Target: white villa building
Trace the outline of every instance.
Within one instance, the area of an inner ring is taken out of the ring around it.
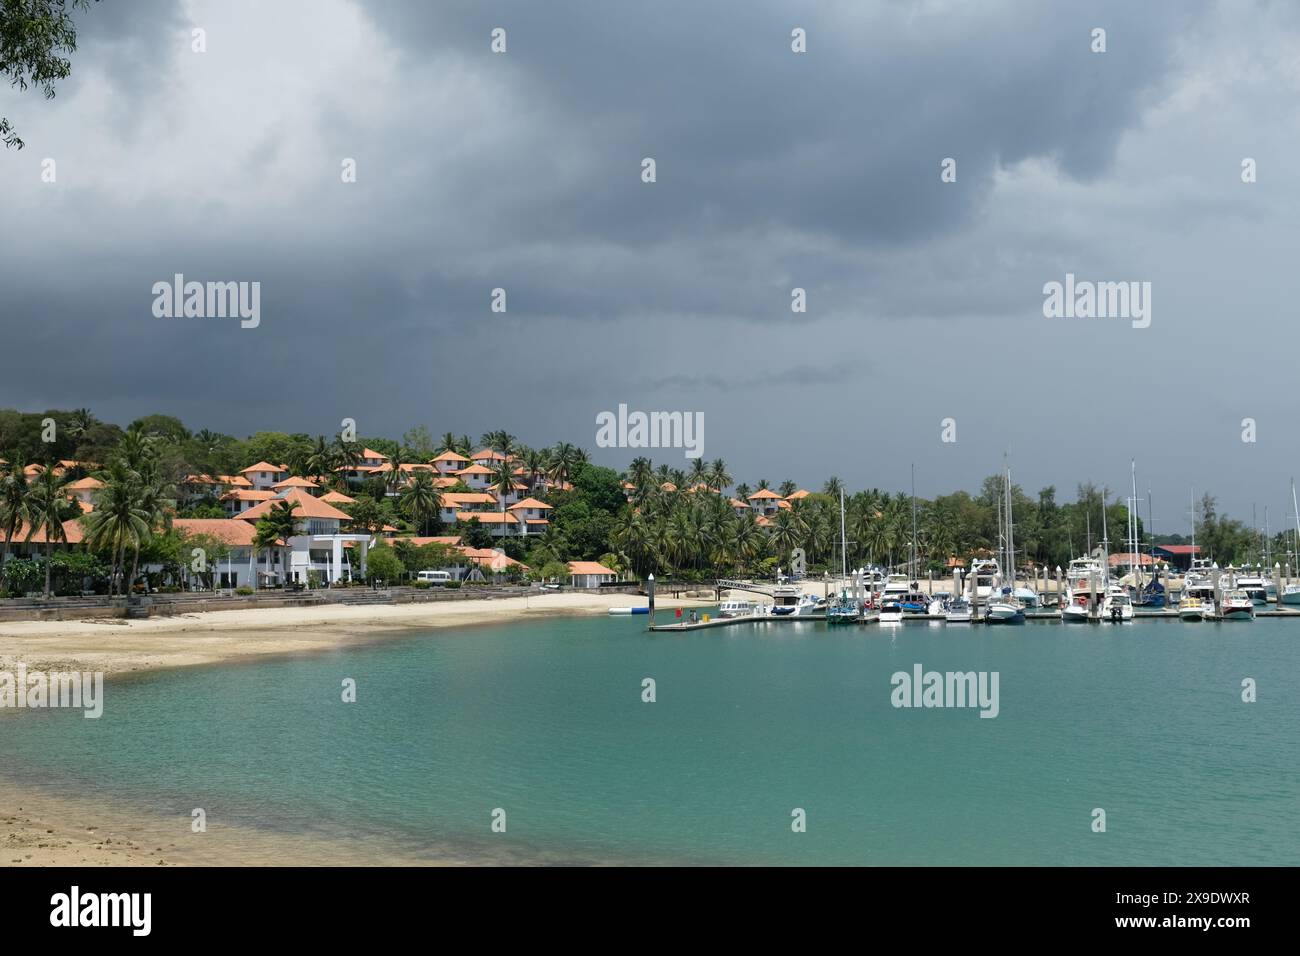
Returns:
[[[298,520],[296,532],[284,545],[289,557],[282,567],[263,567],[265,583],[309,583],[309,572],[318,572],[323,582],[333,583],[364,574],[368,553],[374,538],[368,533],[351,533],[341,530],[342,524],[350,521],[349,516],[332,505],[297,489],[291,489],[283,498],[264,502],[240,514],[237,519],[252,525],[269,513],[279,499],[298,503],[293,513]]]

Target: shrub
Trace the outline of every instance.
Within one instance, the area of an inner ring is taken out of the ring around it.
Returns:
[[[244,596],[248,596],[254,593],[252,588],[247,586],[241,586],[236,589],[236,594]]]
[[[448,589],[459,589],[461,586],[461,581],[447,581],[444,586]]]

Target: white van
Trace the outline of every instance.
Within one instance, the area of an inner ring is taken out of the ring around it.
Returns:
[[[446,571],[425,570],[418,573],[417,580],[421,582],[426,582],[430,584],[445,584],[452,580],[451,573]]]

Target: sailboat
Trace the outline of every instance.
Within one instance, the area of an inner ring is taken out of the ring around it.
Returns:
[[[1009,467],[1004,468],[1005,531],[1000,526],[999,531],[1005,545],[1005,549],[1010,586],[1003,584],[1000,594],[991,597],[985,613],[985,622],[989,624],[1023,624],[1025,620],[1024,607],[1014,594],[1015,560],[1012,509],[1011,476]]]
[[[1106,576],[1101,610],[1102,620],[1109,620],[1113,622],[1124,622],[1133,620],[1133,608],[1131,599],[1126,589],[1116,582],[1111,581],[1109,575],[1109,547],[1105,501],[1103,496],[1102,510],[1103,526],[1103,535],[1102,544]]]
[[[856,596],[849,596],[846,584],[842,585],[839,596],[826,610],[825,615],[828,625],[853,624],[860,620],[862,613],[862,604]],[[845,523],[844,494],[841,487],[840,494],[842,581],[848,578],[846,549],[847,545]],[[855,581],[859,580],[855,573]]]
[[[1290,583],[1285,586],[1282,593],[1278,598],[1279,604],[1291,606],[1300,606],[1300,583]],[[1300,542],[1300,509],[1297,508],[1296,492],[1294,479],[1291,479],[1291,489],[1293,501],[1293,514],[1296,524],[1296,542]],[[1297,561],[1300,562],[1300,543],[1293,549],[1297,555]]]

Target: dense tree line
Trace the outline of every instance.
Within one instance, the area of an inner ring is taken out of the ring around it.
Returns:
[[[786,498],[797,489],[793,481],[736,483],[724,461],[696,459],[684,469],[638,457],[624,474],[592,464],[584,450],[564,441],[548,448],[531,448],[501,429],[474,440],[449,431],[436,439],[421,425],[394,440],[262,431],[243,439],[206,430],[191,431],[176,417],[152,414],[120,428],[81,409],[38,413],[0,410],[0,526],[4,558],[20,528],[39,528],[49,536],[48,552],[62,537],[62,522],[77,518],[81,510],[67,500],[66,484],[90,473],[104,481],[91,513],[80,518],[95,566],[39,561],[50,580],[43,589],[73,589],[78,578],[122,594],[140,581],[140,566],[161,565],[165,581],[178,584],[189,575],[174,517],[223,517],[218,499],[183,503],[182,484],[188,474],[224,475],[264,459],[356,499],[344,507],[357,527],[379,534],[387,525],[410,535],[459,534],[469,547],[500,547],[541,575],[558,576],[568,560],[599,560],[623,574],[657,573],[702,580],[729,574],[767,575],[802,548],[812,573],[840,567],[840,492],[844,492],[847,564],[908,568],[913,556],[913,502],[909,495],[876,489],[850,491],[837,476],[762,521],[732,504],[766,488]],[[555,483],[544,495],[554,510],[542,536],[496,538],[485,524],[470,520],[445,529],[440,520],[444,492],[429,473],[392,471],[349,484],[340,470],[358,465],[367,446],[399,463],[424,463],[446,449],[467,456],[485,446],[512,458],[494,469],[493,490]],[[1054,568],[1108,538],[1111,553],[1125,550],[1126,505],[1095,484],[1081,483],[1072,502],[1060,502],[1052,485],[1029,497],[1019,485],[1011,488],[1018,562]],[[1003,481],[997,474],[986,479],[974,495],[964,490],[915,503],[915,556],[918,573],[946,573],[949,559],[1001,551],[997,526]],[[1259,562],[1265,544],[1254,530],[1219,513],[1214,498],[1206,494],[1197,507],[1197,543],[1220,564]],[[292,508],[281,505],[257,526],[257,547],[270,550],[293,526]],[[394,557],[410,572],[451,556],[407,549]],[[8,575],[9,591],[29,590],[34,565],[14,565]],[[1284,532],[1268,543],[1273,556],[1282,561],[1295,545]],[[50,465],[63,459],[80,463],[57,474],[52,466],[29,476],[26,464]],[[1139,520],[1143,550],[1152,543]],[[212,541],[210,554],[221,556],[223,545]],[[1160,540],[1182,543],[1177,534]]]

